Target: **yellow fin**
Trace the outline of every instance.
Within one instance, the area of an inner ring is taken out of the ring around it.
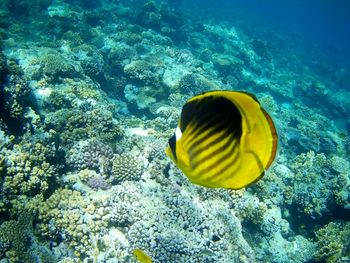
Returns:
[[[133,250],[133,253],[136,258],[137,258],[140,263],[152,263],[152,261],[151,257],[142,250],[137,248]]]

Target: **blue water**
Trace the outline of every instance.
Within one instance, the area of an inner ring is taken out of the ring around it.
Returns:
[[[214,7],[211,1],[193,1],[194,5],[199,6],[203,16],[205,12],[212,13],[222,21],[229,21],[233,24],[240,20],[248,24],[257,35],[261,34],[261,31],[274,31],[280,33],[291,41],[301,41],[310,42],[309,45],[316,45],[322,47],[324,52],[332,54],[333,49],[340,53],[334,59],[344,58],[344,62],[349,62],[349,43],[350,7],[348,2],[343,0],[335,1],[314,1],[310,0],[304,1],[272,1],[264,2],[252,0],[246,1],[221,1]],[[182,3],[184,8],[186,8],[187,3]],[[207,16],[208,20],[211,17]]]
[[[348,110],[350,106],[350,3],[344,0],[328,1],[260,1],[256,0],[238,1],[121,1],[5,0],[0,5],[0,262],[149,262],[137,259],[138,251],[153,262],[350,262],[350,120]],[[276,159],[260,181],[240,190],[217,189],[198,186],[189,180],[164,152],[178,125],[183,105],[195,95],[212,90],[237,90],[252,93],[271,117],[277,128],[278,146]]]

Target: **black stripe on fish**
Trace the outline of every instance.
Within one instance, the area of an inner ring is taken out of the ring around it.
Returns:
[[[212,170],[217,167],[222,165],[223,164],[225,160],[231,159],[225,167],[228,166],[228,167],[233,165],[235,163],[239,156],[239,151],[236,146],[236,142],[233,141],[232,143],[233,143],[231,150],[225,154],[221,156],[218,160],[207,167],[203,170],[196,171],[196,173],[209,174],[211,174],[209,177],[206,177],[206,180],[209,180],[217,176],[218,173],[212,174]],[[201,167],[199,166],[198,166],[199,168]]]
[[[193,164],[192,168],[195,169],[203,163],[209,161],[210,159],[215,157],[229,147],[231,147],[230,151],[224,156],[229,155],[234,153],[234,149],[237,144],[238,140],[234,140],[233,137],[233,135],[231,135],[223,145],[212,151],[208,151],[209,153],[203,157],[196,161],[195,154],[194,155]],[[217,160],[220,161],[221,159]],[[232,144],[233,142],[233,146]]]
[[[176,138],[175,133],[169,140],[169,145],[175,160],[176,161],[177,161],[176,150]]]

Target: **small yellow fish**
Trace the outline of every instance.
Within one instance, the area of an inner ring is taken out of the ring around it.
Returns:
[[[133,253],[136,258],[137,258],[140,263],[152,263],[152,260],[150,256],[146,254],[147,253],[142,250],[137,248],[133,250]]]
[[[261,105],[255,96],[246,92],[234,91],[212,91],[193,97],[183,106],[179,123],[175,133],[169,140],[169,145],[165,152],[193,183],[208,187],[238,189],[245,187],[257,181],[263,177],[265,170],[269,168],[275,158],[277,150],[277,134],[275,126],[271,118]]]

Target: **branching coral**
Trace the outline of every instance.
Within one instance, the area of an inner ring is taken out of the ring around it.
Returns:
[[[242,219],[257,225],[262,223],[264,216],[267,210],[267,207],[265,203],[258,201],[260,200],[256,197],[252,197],[247,195],[241,199],[240,198],[240,202],[237,203],[235,208],[237,212],[238,217],[242,218]]]
[[[291,166],[292,170],[296,175],[292,178],[287,179],[286,183],[285,194],[286,202],[295,205],[306,214],[314,216],[320,216],[334,205],[346,205],[347,195],[350,187],[350,183],[347,175],[349,166],[348,162],[339,157],[335,157],[329,161],[324,154],[316,154],[313,152],[309,152],[298,156],[293,161]],[[342,162],[342,166],[338,164]]]
[[[81,109],[65,110],[60,110],[51,114],[48,114],[45,120],[48,127],[54,128],[60,135],[61,142],[65,144],[71,144],[81,139],[92,138],[96,138],[105,141],[115,141],[123,135],[123,131],[116,121],[113,119],[112,112],[101,108],[98,108],[85,111]]]
[[[111,168],[111,160],[113,157],[113,150],[107,145],[95,139],[87,141],[81,141],[75,144],[69,151],[67,163],[74,168],[80,170],[88,168],[88,169],[92,169],[101,174],[109,175]]]
[[[4,93],[4,98],[3,107],[5,112],[0,113],[2,115],[7,113],[9,118],[16,119],[23,117],[24,111],[25,113],[28,97],[30,90],[25,80],[16,75],[11,75],[3,88],[3,91],[0,93]]]
[[[123,69],[126,64],[126,63],[130,63],[131,60],[136,57],[137,53],[136,52],[133,48],[129,46],[124,44],[121,44],[116,46],[112,49],[108,55],[108,61],[109,61],[108,65],[111,73],[115,75],[119,75],[123,70]]]
[[[124,68],[124,73],[128,75],[132,80],[136,81],[136,84],[147,85],[154,85],[158,86],[157,84],[159,81],[159,77],[157,74],[157,68],[152,64],[144,60],[137,60],[127,64]]]
[[[0,175],[1,175],[5,168],[5,158],[1,153],[0,155]]]
[[[85,256],[92,252],[93,241],[96,235],[97,235],[106,228],[110,217],[103,204],[105,198],[86,199],[79,192],[66,189],[57,189],[46,201],[38,199],[32,201],[29,206],[38,214],[40,232],[43,236],[47,236],[58,240],[62,238],[71,248],[73,248],[77,256]]]
[[[113,158],[112,163],[112,171],[110,179],[109,179],[111,183],[117,183],[126,180],[139,180],[142,174],[143,170],[143,164],[141,160],[134,156],[129,154],[120,154],[122,155],[117,155]]]
[[[130,228],[128,232],[128,237],[132,246],[138,247],[150,252],[150,254],[155,261],[166,262],[201,262],[205,261],[222,262],[238,262],[241,256],[253,261],[254,257],[253,253],[249,245],[244,242],[240,232],[241,228],[239,221],[235,216],[226,209],[215,209],[210,212],[206,209],[211,206],[208,204],[205,205],[194,201],[186,192],[174,187],[173,190],[167,191],[166,195],[155,204],[154,196],[151,199],[143,197],[142,205],[142,209],[145,213],[141,220],[137,220]],[[229,251],[231,252],[226,254],[220,253],[221,250]],[[150,208],[155,205],[159,208],[156,210]]]
[[[49,263],[51,262],[55,262],[55,258],[49,250],[44,247],[40,247],[35,241],[33,237],[31,226],[32,220],[31,216],[26,213],[20,215],[18,221],[14,220],[6,221],[0,226],[0,257],[3,258],[4,256],[12,262],[24,262],[28,263],[45,262]]]
[[[330,263],[342,262],[344,260],[349,259],[350,255],[350,222],[332,222],[320,229],[316,233],[317,244],[317,248],[316,259],[319,261]]]
[[[349,161],[345,157],[350,144],[338,130],[336,124],[346,130],[349,119],[340,119],[349,103],[332,100],[331,82],[307,84],[312,67],[297,58],[303,51],[293,52],[292,59],[284,55],[292,47],[284,47],[271,36],[271,51],[262,40],[252,40],[244,24],[237,23],[237,28],[209,23],[207,18],[185,21],[180,12],[172,8],[180,2],[170,4],[147,0],[144,4],[137,1],[55,1],[47,8],[31,8],[30,3],[5,0],[4,4],[10,12],[0,10],[0,22],[3,51],[0,55],[0,214],[0,260],[15,262],[51,262],[38,256],[32,245],[35,238],[16,218],[22,211],[29,210],[34,213],[35,230],[54,252],[61,252],[55,262],[133,262],[132,249],[139,248],[148,253],[154,262],[278,262],[288,263],[317,261],[335,262],[349,259],[349,223],[331,222],[316,232],[318,250],[314,259],[315,243],[296,233],[300,222],[311,228],[309,222],[325,222],[344,216],[331,214],[350,207]],[[178,123],[182,107],[191,94],[216,89],[244,89],[257,95],[265,109],[279,113],[281,149],[278,160],[258,183],[246,189],[232,192],[222,189],[211,189],[195,186],[172,165],[164,155],[164,148]],[[19,17],[20,12],[34,14],[37,22],[24,26],[25,17]],[[5,56],[13,58],[24,72],[18,75]],[[334,76],[341,75],[344,83],[348,73],[341,69]],[[42,140],[49,133],[56,139],[47,143]],[[311,101],[314,95],[329,107],[319,107],[319,100]],[[31,91],[39,102],[31,104]],[[36,0],[34,4],[48,3],[52,0]],[[304,74],[290,72],[292,67]],[[298,90],[308,94],[303,99]],[[339,92],[347,98],[345,90]],[[28,30],[34,34],[28,38]],[[18,123],[14,129],[9,126]]]
[[[61,77],[62,78],[75,76],[76,72],[74,68],[61,54],[57,53],[52,53],[54,54],[48,54],[44,56],[40,59],[40,69],[43,75],[46,76],[50,77],[56,80]]]
[[[5,172],[3,185],[2,185],[4,193],[9,196],[18,195],[34,196],[38,194],[44,194],[49,188],[51,178],[56,175],[55,166],[51,164],[49,159],[54,154],[53,149],[40,143],[28,143],[23,145],[17,144],[14,145],[12,150],[7,149],[5,152]]]
[[[109,192],[109,195],[107,207],[108,211],[111,216],[110,221],[114,226],[119,227],[125,227],[129,226],[133,224],[137,221],[142,219],[143,212],[142,195],[133,186],[126,182],[119,185],[113,186]]]
[[[80,62],[80,64],[84,71],[85,75],[86,75],[94,79],[100,78],[103,72],[104,66],[104,61],[102,56],[97,49],[93,46],[86,45],[82,45],[74,49],[75,56]]]

